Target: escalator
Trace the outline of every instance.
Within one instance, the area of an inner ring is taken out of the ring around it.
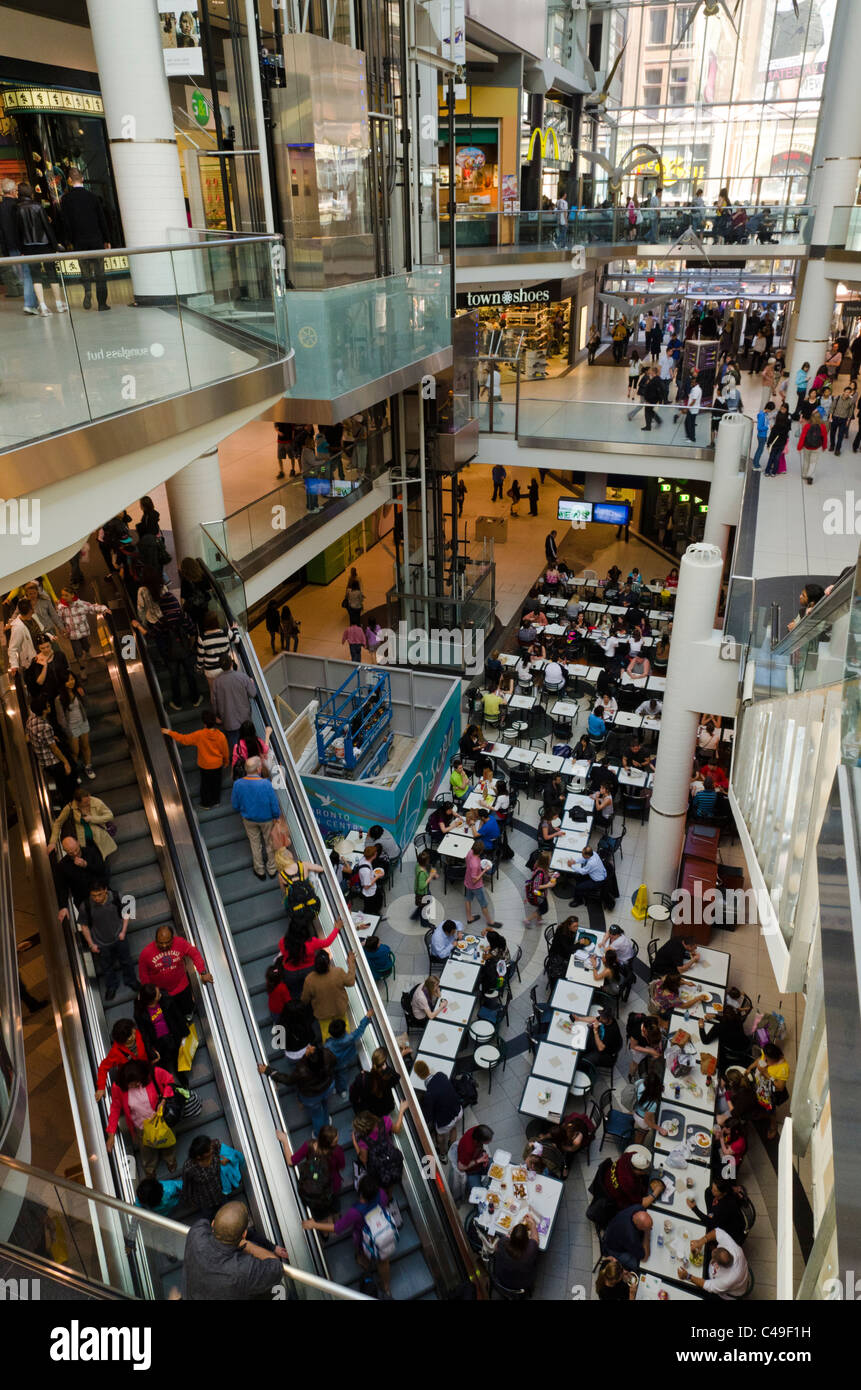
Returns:
[[[350,992],[352,1018],[357,1021],[371,1006],[376,1015],[361,1044],[367,1067],[372,1048],[383,1045],[400,1077],[400,1089],[411,1105],[400,1143],[405,1155],[404,1179],[395,1192],[404,1220],[396,1253],[392,1260],[392,1296],[399,1301],[439,1298],[474,1274],[474,1263],[446,1186],[426,1159],[435,1151],[404,1069],[384,1007],[376,991],[339,890],[329,867],[328,855],[293,766],[253,647],[246,637],[237,650],[241,667],[255,682],[254,720],[259,733],[274,726],[271,742],[283,776],[284,786],[278,792],[296,851],[301,859],[325,865],[319,880],[321,930],[326,933],[337,915],[348,922],[332,949],[336,964],[346,964],[346,951],[358,950],[357,984]],[[278,1065],[264,980],[266,967],[275,959],[286,924],[281,893],[273,879],[258,880],[253,873],[250,848],[240,818],[230,807],[231,774],[224,773],[220,806],[209,810],[199,809],[196,749],[169,741],[170,753],[185,784],[183,796],[188,818],[199,832],[199,852],[207,860],[211,895],[221,910],[225,948],[257,1056]],[[362,1274],[355,1261],[351,1236],[321,1242],[314,1236],[326,1277],[346,1287],[358,1288]],[[200,727],[200,711],[188,708],[176,713],[166,708],[169,680],[153,644],[147,650],[153,696],[164,724],[182,733]],[[311,1136],[308,1113],[289,1088],[272,1089],[269,1096],[274,1122],[286,1130],[294,1151]],[[345,1211],[353,1199],[351,1131],[352,1107],[335,1093],[329,1101],[331,1119],[349,1156],[339,1206]],[[223,621],[230,619],[222,606]]]

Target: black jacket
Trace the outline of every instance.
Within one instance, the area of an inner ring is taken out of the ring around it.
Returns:
[[[732,1192],[717,1198],[708,1190],[706,1197],[706,1213],[694,1208],[693,1213],[699,1220],[704,1221],[710,1231],[719,1228],[723,1230],[740,1245],[744,1243],[746,1236],[745,1226],[738,1200]]]
[[[421,1099],[421,1108],[429,1126],[440,1132],[446,1132],[452,1127],[462,1108],[460,1100],[452,1083],[443,1073],[439,1072],[430,1077],[427,1081],[425,1091]]]
[[[19,246],[22,254],[47,254],[59,251],[59,242],[41,204],[34,199],[27,199],[18,201],[16,212]]]
[[[785,442],[789,437],[791,426],[791,418],[789,414],[778,414],[775,419],[774,423],[767,442],[769,447],[780,441]]]
[[[5,256],[15,256],[19,254],[19,236],[17,218],[18,198],[4,196],[0,202],[0,246]]]
[[[104,208],[100,199],[87,189],[77,186],[68,189],[60,201],[63,233],[67,244],[77,250],[100,249],[110,240],[110,233]]]
[[[66,908],[68,896],[71,895],[78,906],[87,900],[92,882],[103,878],[105,873],[105,864],[101,853],[95,844],[87,844],[79,848],[78,855],[73,857],[64,855],[55,866],[54,875],[60,905]],[[84,867],[75,865],[74,857],[81,857],[87,862]]]

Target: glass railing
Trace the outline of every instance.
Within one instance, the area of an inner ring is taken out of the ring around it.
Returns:
[[[758,599],[755,585],[750,605],[752,616],[752,636],[749,659],[755,662],[754,696],[758,701],[831,687],[843,683],[857,661],[861,672],[857,631],[859,621],[855,591],[856,576],[854,571],[842,578],[824,598],[802,619],[794,621],[790,632],[777,632],[778,613]]]
[[[844,695],[841,736],[842,760],[854,767],[861,767],[861,563],[859,563],[854,579],[854,585],[849,608],[844,674]]]
[[[81,1280],[97,1291],[119,1293],[134,1299],[162,1301],[175,1297],[181,1288],[187,1227],[175,1221],[127,1204],[21,1162],[0,1155],[0,1240],[7,1255],[36,1256],[48,1273],[60,1280],[63,1273],[73,1276],[79,1290]],[[290,1297],[364,1300],[364,1296],[287,1264],[281,1266],[281,1279],[273,1282],[272,1298]],[[42,1296],[29,1288],[16,1294],[22,1299]],[[9,1298],[8,1283],[3,1297]]]
[[[833,209],[827,244],[831,246],[842,247],[849,251],[856,251],[861,250],[861,206],[840,206]]]
[[[449,273],[446,267],[418,267],[409,273],[319,290],[288,291],[291,332],[296,355],[296,380],[287,397],[309,401],[333,400],[364,387],[417,361],[451,347]]]
[[[711,421],[715,412],[703,406],[696,416],[691,416],[683,407],[670,404],[655,407],[658,419],[653,423],[650,442],[643,439],[645,415],[643,406],[622,402],[582,401],[547,395],[533,397],[528,395],[526,386],[522,384],[519,401],[494,403],[494,432],[504,432],[516,428],[518,443],[535,445],[547,440],[561,440],[586,448],[589,444],[626,443],[640,447],[645,446],[709,449],[713,447]]]
[[[625,205],[588,209],[570,209],[566,226],[559,225],[555,208],[524,211],[513,217],[494,212],[468,211],[456,214],[457,247],[527,248],[565,250],[579,244],[602,243],[672,244],[691,229],[707,244],[741,244],[762,245],[809,244],[814,210],[806,205],[772,205],[748,203],[743,205],[746,216],[742,222],[714,209],[683,205],[640,209],[641,221],[632,228]],[[441,246],[450,245],[449,218],[440,217]]]
[[[286,306],[279,237],[222,238],[201,244],[131,251],[123,249],[52,256],[42,261],[32,257],[0,259],[6,280],[21,291],[21,299],[6,297],[0,310],[3,386],[0,396],[0,450],[14,449],[33,441],[161,401],[283,361],[289,354]]]

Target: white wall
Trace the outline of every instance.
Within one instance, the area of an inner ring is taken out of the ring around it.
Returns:
[[[95,73],[97,69],[89,28],[59,22],[5,7],[0,7],[0,49],[3,57]]]

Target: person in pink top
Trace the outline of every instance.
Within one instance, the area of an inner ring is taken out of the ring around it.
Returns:
[[[164,1155],[169,1173],[176,1172],[175,1143],[160,1149],[153,1149],[142,1143],[143,1124],[155,1114],[162,1100],[173,1096],[173,1079],[170,1073],[142,1059],[132,1059],[120,1067],[111,1089],[111,1107],[108,1121],[106,1149],[109,1154],[114,1145],[117,1126],[121,1115],[125,1118],[132,1141],[140,1143],[146,1177],[154,1176],[160,1157]]]
[[[466,858],[464,884],[467,914],[473,901],[478,903],[488,927],[500,927],[501,923],[493,921],[486,890],[483,885],[484,871],[482,864],[482,856],[486,854],[486,847],[483,840],[476,838]],[[468,925],[479,919],[467,915],[466,921]]]
[[[194,1006],[193,996],[186,967],[186,959],[190,959],[199,974],[202,983],[211,983],[212,975],[208,972],[203,958],[195,946],[185,938],[177,936],[169,925],[158,926],[154,941],[142,949],[138,963],[138,976],[142,984],[154,984],[167,994],[188,1020],[192,1017]]]
[[[351,660],[356,663],[361,663],[362,651],[366,638],[365,631],[359,624],[354,622],[345,629],[342,638],[342,643],[349,646]]]

